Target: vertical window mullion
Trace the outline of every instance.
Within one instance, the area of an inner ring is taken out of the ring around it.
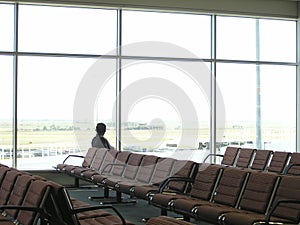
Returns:
[[[300,146],[300,77],[299,79],[300,71],[300,61],[299,63],[300,57],[300,46],[299,42],[300,32],[300,22],[299,24],[300,18],[298,18],[297,25],[296,30],[297,28],[296,35],[296,44],[297,48],[296,57],[297,66],[296,75],[296,94],[297,92],[296,101],[296,152],[299,152]]]
[[[17,111],[18,100],[17,96],[18,92],[18,38],[19,14],[19,4],[15,2],[14,13],[14,49],[13,70],[13,132],[13,139],[12,160],[12,166],[16,168],[17,166],[17,158],[18,138],[17,134],[18,128],[18,119],[17,115],[18,115]]]
[[[122,89],[121,82],[122,82],[121,75],[122,71],[121,67],[122,61],[122,11],[120,8],[117,13],[117,49],[116,56],[117,54],[116,61],[117,59],[116,66],[116,93],[116,120],[116,145],[117,149],[121,149],[121,99],[121,87]]]
[[[216,15],[212,15],[211,18],[211,57],[212,61],[211,68],[211,96],[210,103],[211,107],[210,128],[210,153],[212,154],[216,154],[216,120],[217,122],[216,117],[217,116],[216,109]],[[214,161],[217,159],[213,159]]]

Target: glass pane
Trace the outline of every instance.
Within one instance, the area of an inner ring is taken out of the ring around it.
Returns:
[[[295,147],[296,137],[295,133],[296,115],[296,71],[295,67],[285,66],[261,66],[257,68],[255,65],[232,64],[225,64],[219,63],[217,66],[217,82],[220,89],[220,93],[224,100],[225,108],[225,112],[217,110],[218,121],[224,121],[225,127],[219,127],[218,131],[223,133],[223,139],[218,141],[223,142],[223,146],[230,145],[238,145],[252,147],[260,149],[266,149],[295,152]]]
[[[225,125],[225,127],[218,127],[223,134],[223,139],[217,141],[231,144],[244,144],[248,142],[250,143],[255,140],[255,115],[256,101],[255,74],[256,70],[255,65],[225,64],[218,63],[217,66],[217,82],[220,92],[220,94],[223,98],[225,107],[225,111],[220,111],[221,109],[217,107],[217,113],[218,121],[220,121],[220,125]]]
[[[71,8],[59,7],[37,6],[20,5],[19,48],[20,51],[38,52],[65,53],[104,54],[116,48],[116,10],[89,9],[85,8]]]
[[[270,65],[268,66],[261,66],[261,107],[262,129],[262,147],[267,149],[287,151],[293,152],[296,151],[296,75],[296,68],[287,66],[274,66]]]
[[[182,158],[192,159],[196,161],[202,161],[206,151],[197,151],[206,149],[202,144],[209,142],[209,128],[210,108],[208,99],[209,95],[210,73],[207,66],[203,63],[193,62],[178,62],[146,61],[140,60],[134,61],[124,60],[122,64],[123,68],[122,75],[122,106],[121,110],[122,126],[122,145],[124,150],[136,151],[140,151],[161,156],[171,156],[175,158]]]
[[[260,59],[264,61],[271,61],[292,62],[296,62],[296,21],[270,20],[265,20],[263,19],[259,21],[260,25]]]
[[[194,53],[199,58],[210,58],[211,34],[211,17],[209,16],[188,14],[147,12],[129,11],[123,11],[122,21],[123,21],[122,25],[123,33],[122,38],[122,43],[124,46],[131,43],[140,42],[156,41],[169,43],[172,44],[177,45],[185,49]],[[123,54],[133,55],[136,54],[140,54],[144,56],[181,57],[185,57],[173,51],[172,54],[163,52],[161,49],[150,49],[143,48],[143,51],[139,52],[123,52]]]
[[[217,58],[222,59],[227,59],[250,60],[256,60],[256,40],[255,19],[235,17],[226,17],[218,16],[217,19],[216,35],[217,43]]]
[[[0,35],[1,39],[0,44],[0,51],[13,51],[14,31],[14,6],[12,5],[4,4],[0,4]]]
[[[93,86],[96,82],[90,79],[89,71],[96,59],[63,58],[63,57],[54,58],[48,57],[20,57],[19,62],[19,66],[18,119],[19,117],[18,126],[18,167],[24,169],[50,169],[54,165],[61,163],[66,156],[64,155],[70,153],[83,154],[91,145],[91,141],[94,134],[94,125],[95,118],[89,112],[94,110],[98,89],[96,90],[97,86]],[[83,85],[87,85],[86,92],[80,92]],[[90,108],[85,107],[85,102],[89,103]],[[83,117],[78,118],[78,113],[81,113]],[[110,64],[115,65],[115,60],[108,60],[114,62]],[[105,95],[109,95],[112,91]]]
[[[117,147],[116,138],[116,93],[116,67],[115,60],[110,60],[104,59],[106,60],[99,60],[95,65],[95,69],[100,76],[101,73],[103,81],[106,78],[105,82],[99,82],[102,86],[98,89],[99,91],[96,101],[95,107],[95,126],[92,128],[95,128],[96,124],[101,122],[106,124],[106,131],[105,136],[108,140],[111,145],[115,148]],[[107,73],[103,71],[104,64],[110,68],[112,72],[111,73]],[[95,133],[96,136],[96,132]]]
[[[12,153],[12,124],[13,118],[12,120],[13,112],[13,57],[7,56],[0,56],[0,69],[1,67],[0,74],[0,109],[1,107],[0,114],[0,163],[4,164],[8,166],[12,166],[12,161],[11,157]]]
[[[225,17],[217,16],[217,58],[222,59],[249,60],[258,61],[258,60],[265,61],[296,62],[296,21],[273,20],[263,19],[258,20],[249,18],[231,17]]]

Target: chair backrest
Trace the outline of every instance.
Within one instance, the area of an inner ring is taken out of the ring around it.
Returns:
[[[299,176],[295,176],[285,175],[286,176],[282,176],[282,177],[277,190],[274,201],[274,205],[277,201],[282,200],[289,200],[298,201],[298,204],[291,204],[283,203],[278,205],[274,211],[272,215],[273,216],[289,220],[296,224],[300,223],[300,203],[299,205],[300,199],[300,178]]]
[[[234,166],[234,165],[236,161],[237,156],[240,149],[239,147],[227,146],[221,162],[222,165],[233,166]]]
[[[51,181],[47,181],[51,186],[51,193],[49,201],[47,201],[46,210],[48,212],[52,215],[50,219],[50,224],[72,225],[89,224],[126,224],[124,219],[118,211],[111,206],[91,207],[89,203],[79,201],[75,199],[70,198],[69,194],[66,188],[61,185]],[[107,208],[112,209],[116,212],[118,216],[113,215],[105,210],[100,208]],[[73,211],[75,209],[79,209],[84,209],[80,212]],[[124,223],[121,222],[122,218]],[[127,224],[133,224],[128,222]],[[103,221],[101,221],[103,217]]]
[[[115,162],[116,158],[119,153],[119,151],[118,150],[110,149],[112,150],[108,150],[104,158],[100,168],[98,170],[101,172],[99,173],[103,172],[104,167],[107,170],[104,172],[110,172],[112,167],[107,167],[108,164],[111,164]]]
[[[155,170],[151,179],[151,183],[154,184],[159,184],[164,180],[170,175],[174,164],[176,160],[177,159],[169,158],[159,158],[156,165]]]
[[[286,166],[290,156],[290,154],[289,152],[275,151],[271,159],[270,164],[267,169],[268,172],[282,173],[284,170]]]
[[[86,180],[92,180],[92,177],[97,174],[101,174],[105,168],[106,172],[110,172],[111,170],[111,166],[109,167],[106,166],[109,164],[115,163],[114,162],[115,160],[119,152],[120,151],[114,150],[107,150],[106,148],[105,156],[100,159],[100,155],[99,158],[99,163],[97,163],[97,168],[93,168],[86,170],[82,171],[80,175],[83,178]],[[99,157],[96,154],[97,158]],[[103,150],[103,149],[104,148],[100,149]]]
[[[34,179],[32,176],[26,174],[24,175],[18,176],[13,189],[7,202],[7,205],[19,205],[22,203],[29,186]],[[5,212],[14,218],[15,218],[18,212],[18,210],[12,209],[9,209],[5,210]]]
[[[53,224],[57,224],[64,223],[70,225],[79,225],[77,215],[76,213],[70,213],[73,208],[73,204],[68,192],[67,192],[66,188],[61,185],[54,182],[49,181],[48,183],[50,184],[51,188],[51,194],[49,200],[46,204],[46,210],[52,215],[53,215],[51,219],[54,220],[59,220],[57,221],[53,221],[52,220]]]
[[[99,170],[101,167],[102,163],[103,163],[105,158],[108,151],[109,150],[104,148],[100,148],[98,149],[97,149],[92,162],[89,168],[96,170]]]
[[[212,198],[215,189],[218,184],[222,171],[223,171],[222,166],[218,165],[213,165],[203,164],[199,166],[198,172],[195,178],[194,184],[193,184],[191,192],[191,197],[198,198],[204,200],[210,201]]]
[[[7,165],[0,163],[0,167],[9,167]]]
[[[11,169],[10,168],[5,166],[1,166],[0,169],[0,186],[5,177],[7,172]]]
[[[236,163],[236,167],[247,168],[249,167],[251,162],[252,162],[253,157],[256,151],[256,149],[248,148],[241,148],[239,152],[238,157]]]
[[[300,154],[299,152],[295,152],[291,154],[290,160],[286,169],[286,173],[292,175],[300,175]]]
[[[49,184],[45,181],[40,180],[36,180],[30,183],[30,185],[22,203],[22,206],[28,207],[43,208],[44,208],[46,201],[47,200],[50,193],[50,188]],[[25,225],[34,225],[38,223],[39,219],[39,213],[25,210],[20,210],[18,214],[16,219],[22,224]]]
[[[90,166],[92,163],[95,155],[98,149],[93,147],[91,148],[89,148],[84,158],[82,165],[84,167],[90,167]]]
[[[239,208],[250,211],[265,214],[270,205],[271,201],[271,200],[278,185],[279,179],[280,177],[276,175],[278,174],[272,173],[267,173],[257,172],[253,171],[255,172],[251,172],[250,176],[241,199],[240,203]]]
[[[7,172],[5,177],[3,181],[2,182],[0,189],[0,205],[5,205],[7,202],[12,191],[16,180],[19,175],[21,175],[21,172],[16,170],[14,170],[12,169]]]
[[[95,172],[93,171],[99,171],[104,161],[108,151],[108,149],[102,148],[98,148],[96,151],[95,155],[91,164],[88,168],[86,167],[76,167],[76,165],[73,169],[66,167],[65,168],[71,172],[69,173],[79,176],[87,176],[89,179],[89,171]]]
[[[214,194],[214,196],[213,201],[217,203],[228,205],[234,207],[239,204],[238,200],[239,200],[246,183],[249,173],[247,170],[241,170],[240,168],[232,167],[226,167],[223,172],[218,185]]]
[[[143,158],[141,163],[139,167],[138,174],[137,172],[136,180],[139,182],[145,183],[149,183],[153,174],[153,172],[156,166],[157,160],[158,162],[159,157],[152,155],[145,155]]]
[[[125,166],[121,166],[124,165],[126,165],[131,154],[131,152],[127,151],[123,151],[119,152],[114,163],[116,165],[111,168],[111,174],[115,176],[122,176],[123,172],[124,172]]]
[[[151,217],[146,223],[146,225],[194,225],[191,223],[183,220],[179,220],[175,218],[164,216],[161,216],[157,217]]]
[[[143,154],[133,153],[129,156],[129,158],[127,164],[127,165],[124,170],[123,177],[127,178],[128,179],[135,179],[137,173],[143,157],[145,156]]]
[[[176,161],[175,161],[171,175],[171,176],[176,177],[178,177],[195,178],[195,177],[197,173],[199,164],[189,160],[178,160]],[[177,191],[181,193],[185,193],[189,191],[191,187],[189,182],[182,182],[170,181],[168,187],[173,190]]]
[[[251,169],[256,170],[265,171],[269,163],[271,157],[273,153],[273,151],[269,150],[257,150],[253,161],[251,167]]]

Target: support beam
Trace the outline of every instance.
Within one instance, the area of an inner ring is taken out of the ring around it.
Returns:
[[[254,16],[274,17],[279,18],[287,18],[296,19],[298,18],[297,1],[277,0],[212,0],[170,0],[150,1],[140,0],[21,0],[20,3],[39,3],[50,4],[73,5],[98,6],[103,7],[109,7],[123,9],[144,9],[165,11],[180,12],[210,13],[243,15]]]

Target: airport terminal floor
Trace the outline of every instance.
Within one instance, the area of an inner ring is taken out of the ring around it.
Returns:
[[[160,209],[156,207],[150,205],[144,200],[136,199],[136,203],[122,204],[114,204],[113,206],[123,215],[125,219],[130,221],[137,225],[144,225],[145,223],[143,219],[152,217],[156,217],[160,215]],[[92,188],[87,188],[88,186],[84,186],[81,188],[70,188],[68,189],[70,196],[82,201],[86,202],[92,205],[100,205],[100,200],[90,200],[89,197],[92,196],[103,196],[103,189],[98,187],[89,186]],[[199,225],[209,225],[209,223],[201,221],[196,221],[191,218],[191,223]],[[180,218],[181,216],[172,212],[169,212],[168,216]],[[114,192],[111,192],[111,196],[114,197]],[[128,197],[124,195],[124,199]]]

